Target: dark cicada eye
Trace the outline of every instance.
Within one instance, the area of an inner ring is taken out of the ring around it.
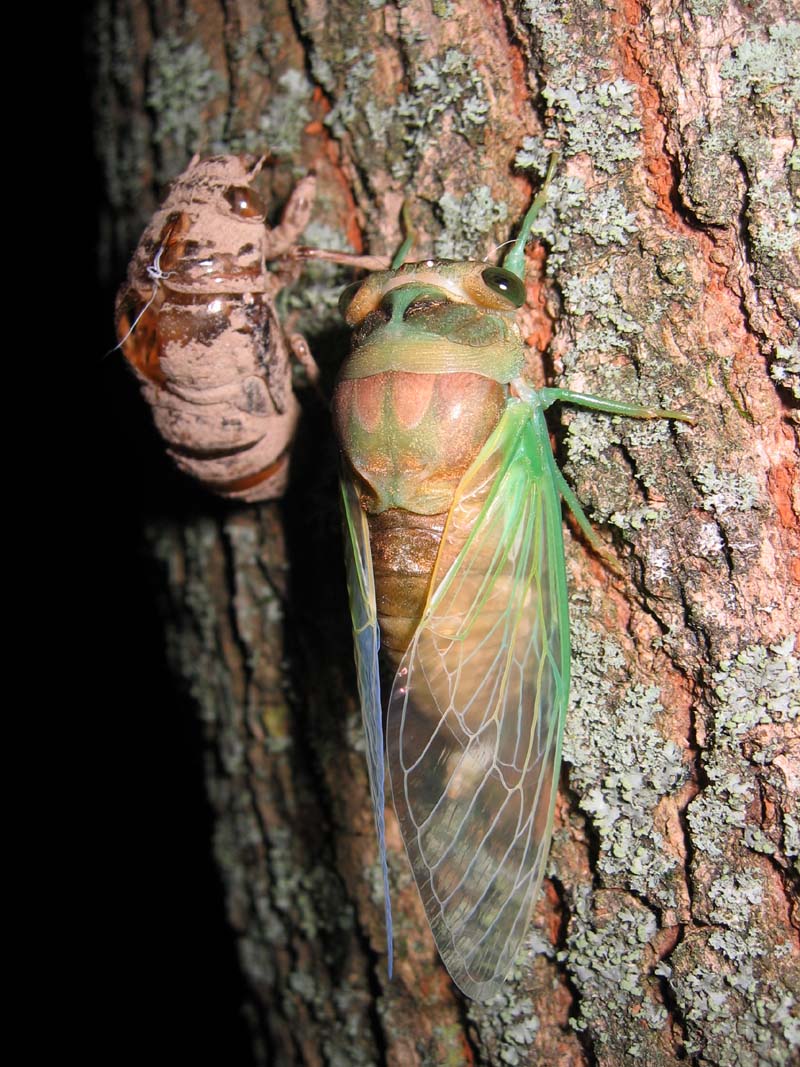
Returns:
[[[243,218],[265,218],[265,206],[257,193],[247,187],[241,186],[229,186],[224,193],[224,198],[236,215]]]
[[[502,268],[492,266],[482,270],[481,277],[484,283],[492,292],[505,298],[515,307],[520,307],[525,303],[526,295],[524,283],[514,274]]]
[[[362,286],[361,280],[350,284],[344,289],[340,295],[338,302],[338,310],[342,317],[345,318],[348,310],[355,296]]]

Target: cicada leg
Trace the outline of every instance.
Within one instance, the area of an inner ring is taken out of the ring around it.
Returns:
[[[684,412],[671,409],[651,408],[620,401],[611,400],[558,388],[541,388],[538,393],[542,408],[546,409],[556,402],[561,401],[605,413],[643,419],[661,418],[678,420],[694,425],[696,421],[694,417]]]
[[[664,418],[677,420],[693,425],[696,420],[686,413],[672,409],[650,408],[625,402],[606,399],[559,388],[543,388],[538,391],[538,401],[544,410],[556,402],[560,401],[604,413],[642,419]],[[609,554],[607,549],[594,531],[575,493],[570,487],[555,464],[553,466],[554,478],[560,494],[566,503],[587,540],[592,547],[617,573],[621,573],[618,563]]]

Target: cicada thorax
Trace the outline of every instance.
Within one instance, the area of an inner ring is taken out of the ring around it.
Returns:
[[[346,318],[355,328],[352,353],[343,368],[333,398],[334,423],[347,462],[356,480],[369,526],[381,646],[395,667],[402,657],[423,614],[449,511],[459,484],[502,417],[507,401],[507,383],[520,372],[524,352],[512,315],[517,304],[492,285],[507,284],[502,272],[479,263],[428,261],[374,275],[352,292]]]
[[[166,201],[143,235],[117,303],[117,328],[123,352],[136,373],[159,430],[178,466],[220,495],[245,500],[266,500],[282,494],[288,473],[288,452],[299,416],[299,406],[292,390],[290,346],[275,309],[274,296],[297,270],[287,259],[282,273],[269,270],[266,263],[285,257],[309,219],[314,180],[306,177],[292,194],[281,225],[270,231],[265,225],[265,208],[251,184],[257,170],[238,157],[217,157],[193,163],[174,185]]]

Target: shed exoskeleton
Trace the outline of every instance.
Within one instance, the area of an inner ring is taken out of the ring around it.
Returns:
[[[297,277],[301,265],[292,252],[311,215],[315,177],[302,178],[291,194],[278,227],[266,226],[266,207],[252,184],[263,162],[228,155],[201,160],[196,157],[178,178],[142,236],[117,299],[116,320],[121,349],[136,374],[159,431],[178,467],[221,496],[247,501],[268,500],[283,494],[288,474],[289,450],[299,416],[299,406],[292,389],[292,356],[304,364],[312,380],[317,369],[302,336],[285,334],[274,306],[278,291]]]

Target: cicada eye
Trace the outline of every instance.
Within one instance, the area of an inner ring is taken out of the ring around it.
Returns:
[[[264,204],[258,194],[247,187],[241,186],[229,186],[224,193],[224,198],[231,208],[234,214],[243,218],[264,218],[266,213]]]
[[[505,298],[515,307],[520,307],[525,303],[526,295],[524,283],[514,274],[502,268],[492,266],[482,270],[481,277],[485,285],[494,293]]]
[[[361,288],[363,283],[359,280],[348,285],[341,293],[338,302],[338,309],[341,316],[345,319],[348,310],[356,294]]]

